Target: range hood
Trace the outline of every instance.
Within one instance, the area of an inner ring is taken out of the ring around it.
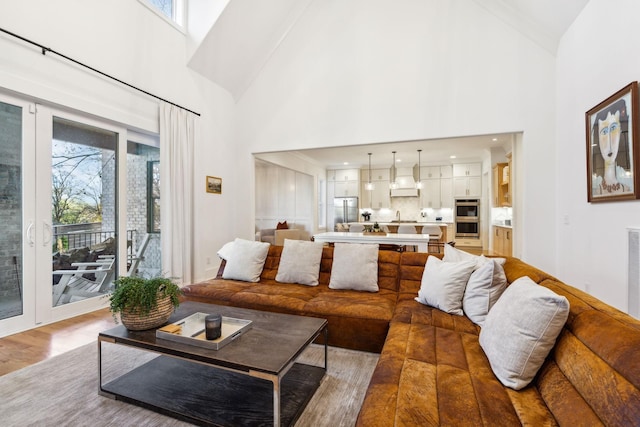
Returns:
[[[391,197],[418,197],[419,194],[415,184],[414,171],[415,168],[395,168],[392,165],[391,172],[391,177],[394,177],[394,169],[395,169],[395,173],[397,188],[395,189],[391,189],[390,193]]]

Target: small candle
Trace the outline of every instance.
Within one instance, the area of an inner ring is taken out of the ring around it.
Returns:
[[[221,315],[217,314],[210,314],[205,317],[205,322],[206,340],[213,340],[218,339],[221,335],[221,323],[222,319]]]

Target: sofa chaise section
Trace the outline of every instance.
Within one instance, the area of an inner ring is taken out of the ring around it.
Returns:
[[[554,347],[531,384],[519,391],[503,386],[494,374],[478,339],[481,329],[465,316],[452,315],[416,302],[414,298],[420,286],[421,269],[427,258],[422,254],[403,254],[400,269],[400,290],[396,310],[380,359],[373,376],[357,422],[358,426],[470,425],[479,426],[548,425],[600,425],[623,426],[640,425],[640,364],[636,362],[640,351],[640,322],[586,294],[515,258],[508,258],[503,268],[510,283],[525,275],[570,301],[569,317]]]

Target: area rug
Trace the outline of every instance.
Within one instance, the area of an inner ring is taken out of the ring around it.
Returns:
[[[8,426],[186,426],[190,424],[129,404],[98,395],[97,363],[97,344],[89,344],[40,363],[0,377],[0,425]],[[296,423],[296,427],[317,426],[353,426],[378,358],[377,354],[368,353],[330,347],[328,370],[320,386]],[[104,382],[156,356],[151,353],[105,343],[103,347],[103,374]],[[299,361],[311,364],[322,365],[324,346],[312,345],[302,354]]]

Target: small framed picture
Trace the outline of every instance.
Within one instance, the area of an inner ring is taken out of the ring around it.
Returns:
[[[640,198],[640,182],[638,174],[638,162],[637,157],[640,153],[638,149],[639,138],[638,131],[638,87],[637,82],[633,82],[600,103],[586,113],[587,177],[589,202],[600,202],[636,199]]]
[[[206,178],[206,190],[208,193],[221,194],[222,192],[222,179],[218,177],[208,176]]]

